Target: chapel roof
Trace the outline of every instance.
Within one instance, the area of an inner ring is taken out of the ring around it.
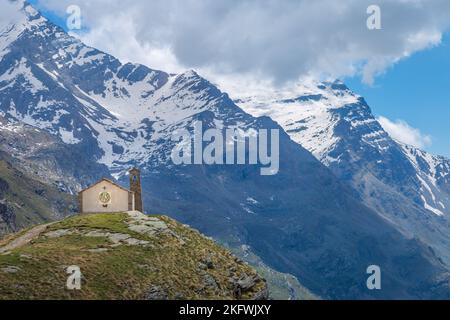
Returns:
[[[106,178],[103,178],[101,179],[95,183],[84,189],[79,192],[80,193],[82,193],[103,182],[105,181],[121,189],[130,193],[134,193],[128,189],[125,188],[115,182],[111,180]]]

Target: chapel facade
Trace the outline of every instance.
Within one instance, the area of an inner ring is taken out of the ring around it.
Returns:
[[[127,189],[109,179],[104,178],[79,192],[78,196],[80,213],[84,214],[89,213],[110,213],[130,211],[138,211],[143,212],[142,193],[140,173],[140,169],[134,168],[129,171],[130,185],[130,189]]]

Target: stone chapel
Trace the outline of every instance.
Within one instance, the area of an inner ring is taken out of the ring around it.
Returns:
[[[94,184],[79,192],[78,196],[80,213],[109,213],[129,211],[139,211],[143,213],[142,193],[140,173],[140,169],[134,168],[129,171],[130,189],[127,189],[108,179],[104,178]]]

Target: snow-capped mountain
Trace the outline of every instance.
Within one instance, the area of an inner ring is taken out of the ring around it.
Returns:
[[[51,186],[63,192],[74,194],[79,190],[87,183],[93,183],[101,178],[110,175],[107,167],[92,160],[91,158],[81,155],[78,150],[69,144],[65,144],[60,138],[43,130],[17,121],[11,122],[0,116],[0,151],[11,156],[14,160],[14,165],[21,168],[35,179]]]
[[[58,156],[53,153],[58,152],[61,159],[64,155],[65,168],[64,172],[70,172],[71,154],[66,152],[64,145],[55,144],[55,138],[44,132],[41,132],[36,128],[17,123],[9,123],[0,116],[0,237],[10,232],[16,232],[33,224],[37,224],[63,218],[67,215],[74,214],[77,210],[76,198],[68,194],[65,184],[59,184],[58,170],[50,171]]]
[[[416,170],[417,174],[417,178],[420,182],[420,190],[425,209],[426,209],[440,216],[448,216],[450,213],[450,159],[440,156],[436,156],[409,145],[399,143],[404,151],[404,152]]]
[[[150,121],[146,122],[137,114],[153,114],[144,108],[144,102],[154,98],[155,90],[169,83],[169,74],[151,70],[143,66],[130,64],[122,65],[118,60],[95,49],[87,47],[56,26],[51,24],[28,4],[24,10],[23,22],[15,24],[2,33],[2,63],[0,69],[0,79],[2,95],[2,112],[5,117],[12,118],[48,131],[60,137],[65,143],[74,145],[87,144],[94,158],[104,164],[115,168],[134,160],[143,160],[144,155],[138,152],[148,140],[144,140],[152,130]],[[20,99],[20,106],[16,106],[16,99]],[[7,45],[12,40],[14,45]]]
[[[17,23],[2,33],[2,63],[0,67],[1,114],[7,118],[24,122],[59,136],[64,142],[75,146],[81,144],[89,146],[90,151],[98,162],[107,165],[116,176],[122,176],[133,163],[148,163],[152,154],[156,154],[160,139],[168,139],[177,123],[206,110],[215,110],[218,104],[223,103],[225,96],[193,71],[178,75],[171,75],[136,64],[121,64],[116,58],[86,46],[56,26],[51,24],[30,6],[25,6],[24,22]],[[16,106],[17,98],[21,104]],[[13,40],[14,45],[7,46]],[[233,107],[233,101],[227,102]]]
[[[353,92],[340,81],[330,82],[318,82],[307,79],[304,83],[281,90],[273,91],[269,90],[259,94],[238,97],[236,101],[239,106],[254,116],[269,116],[280,124],[292,139],[307,149],[319,160],[333,171],[341,180],[349,182],[364,202],[394,224],[409,237],[420,237],[437,250],[449,262],[450,235],[447,221],[450,217],[450,174],[449,159],[428,154],[411,146],[407,146],[392,139],[373,115],[365,100]]]
[[[0,32],[0,113],[8,122],[4,127],[24,126],[52,136],[56,145],[66,148],[48,161],[55,165],[48,170],[61,169],[71,178],[67,184],[74,178],[82,185],[89,183],[87,176],[103,175],[103,167],[123,182],[128,178],[123,174],[133,165],[141,167],[145,206],[149,212],[167,214],[192,226],[235,249],[244,244],[267,265],[278,271],[295,275],[313,293],[325,298],[450,298],[450,288],[446,281],[448,269],[430,249],[418,239],[408,239],[388,222],[362,203],[350,188],[342,182],[307,150],[291,140],[284,130],[269,117],[257,117],[245,112],[215,86],[193,71],[173,75],[131,63],[123,64],[112,56],[85,45],[48,21],[26,3],[16,1],[22,18]],[[174,165],[169,158],[176,143],[171,140],[174,130],[190,128],[195,121],[201,121],[204,128],[238,128],[242,130],[280,129],[280,165],[278,175],[260,176],[260,165]],[[367,291],[365,268],[375,263],[381,265],[385,274],[382,292]],[[13,145],[8,151],[20,165],[34,161],[32,146],[28,146]],[[23,150],[26,156],[19,157],[16,150]],[[54,155],[43,148],[41,155]],[[65,169],[64,159],[72,165]],[[37,163],[45,165],[47,158]],[[42,166],[38,171],[46,173]]]

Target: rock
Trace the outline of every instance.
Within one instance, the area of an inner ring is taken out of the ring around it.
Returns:
[[[241,299],[243,293],[250,291],[259,283],[263,281],[257,274],[250,276],[245,274],[240,278],[234,277],[229,280],[229,284],[230,283],[233,289],[233,294],[236,299]],[[266,290],[262,290],[255,294],[253,298],[255,300],[263,300],[269,296],[269,291],[268,293],[267,285],[265,285]]]
[[[19,267],[15,266],[8,266],[6,267],[0,269],[0,270],[5,273],[16,273],[20,271],[21,269]]]
[[[145,295],[145,299],[148,300],[168,300],[168,295],[166,291],[167,290],[165,290],[159,286],[152,286],[147,292]]]
[[[103,237],[108,238],[110,234],[109,232],[104,232],[96,230],[92,230],[94,231],[90,231],[84,234],[84,236],[89,237]]]
[[[243,264],[243,260],[239,259],[241,258],[235,257],[234,256],[234,261],[238,264]]]
[[[149,236],[153,236],[162,233],[166,233],[170,231],[170,230],[165,222],[155,217],[150,217],[143,214],[139,212],[128,212],[129,218],[127,222],[129,229],[140,234],[144,234]]]
[[[135,245],[135,246],[139,245],[144,246],[148,244],[149,244],[149,242],[144,240],[141,240],[133,238],[129,238],[123,241],[125,242],[125,243],[129,245]]]
[[[206,257],[202,259],[201,263],[205,265],[208,269],[214,269],[214,263],[213,263],[211,255],[207,255]]]
[[[201,262],[198,264],[198,269],[201,270],[206,270],[208,269],[207,265]]]
[[[211,275],[207,273],[206,272],[203,276],[203,281],[205,288],[214,290],[218,289],[218,286],[216,281],[214,277]]]
[[[144,246],[149,244],[149,242],[148,241],[136,239],[127,234],[117,233],[104,232],[96,230],[88,232],[84,234],[84,236],[89,237],[104,237],[106,238],[113,243],[110,247],[116,247],[122,245],[122,244],[135,245],[135,246],[140,245]]]
[[[100,253],[110,251],[106,248],[97,248],[95,249],[89,249],[86,251],[93,253]]]
[[[263,289],[256,293],[252,298],[252,300],[268,300],[269,298],[269,291],[267,285],[265,285]]]
[[[44,234],[46,237],[53,238],[58,238],[63,236],[70,235],[74,233],[74,231],[69,229],[61,229],[59,230],[51,231]]]
[[[130,238],[131,238],[130,235],[118,233],[109,233],[108,236],[109,240],[116,244],[121,243],[119,242],[124,242]]]
[[[175,292],[174,299],[177,300],[186,300],[186,297],[181,293],[177,292],[176,294]]]
[[[244,275],[241,279],[237,281],[238,286],[244,291],[247,291],[254,287],[256,284],[256,283],[260,281],[260,278],[257,276],[250,276]]]

